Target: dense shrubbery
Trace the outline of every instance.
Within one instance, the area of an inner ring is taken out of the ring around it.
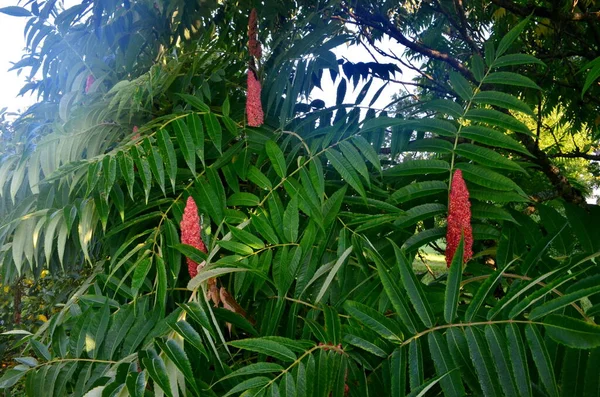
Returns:
[[[442,3],[392,2],[297,2],[285,5],[275,0],[257,4],[259,30],[247,26],[251,2],[94,0],[62,11],[56,1],[34,1],[0,11],[31,18],[26,31],[29,53],[15,66],[43,74],[23,87],[40,95],[40,101],[11,125],[3,126],[0,171],[0,267],[4,285],[23,284],[23,276],[45,289],[30,321],[47,315],[48,321],[10,326],[12,365],[0,379],[0,386],[31,395],[131,395],[268,396],[465,395],[599,395],[600,328],[597,324],[600,241],[595,238],[600,213],[551,160],[564,154],[559,143],[543,152],[538,142],[549,134],[543,122],[558,100],[547,77],[556,69],[554,59],[541,60],[552,40],[535,35],[543,5],[521,16],[519,3],[501,8],[456,2],[451,11]],[[422,61],[413,97],[383,110],[371,108],[382,90],[370,88],[374,80],[396,81],[401,72],[397,64],[339,61],[331,49],[364,39],[373,49],[386,34],[410,49],[398,62]],[[573,108],[584,88],[576,86],[562,108],[577,137],[590,144],[576,152],[592,160],[597,138],[593,121]],[[412,268],[419,251],[428,246],[442,253],[447,232],[449,271],[418,274]],[[336,86],[336,105],[329,107],[314,95],[328,73]],[[582,167],[588,189],[594,186],[593,168]],[[357,100],[346,99],[347,90],[361,86]],[[496,20],[500,9],[518,16]],[[550,23],[579,23],[561,19]]]

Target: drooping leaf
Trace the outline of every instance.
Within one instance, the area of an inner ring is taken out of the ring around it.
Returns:
[[[525,326],[525,332],[528,344],[534,363],[537,368],[540,380],[546,392],[551,396],[558,396],[558,388],[557,386],[553,368],[545,343],[536,325],[529,325],[531,324]]]
[[[370,307],[354,301],[346,301],[344,304],[344,309],[351,315],[366,326],[385,338],[391,340],[401,341],[403,337],[402,333],[396,324]]]
[[[518,24],[509,31],[500,41],[496,50],[496,57],[502,56],[510,47],[514,41],[518,38],[525,28],[529,22],[529,18],[526,18]]]
[[[543,321],[544,326],[549,336],[556,341],[570,347],[580,349],[588,349],[595,348],[600,346],[600,326],[574,318],[562,315],[553,314],[546,317]]]
[[[397,190],[390,196],[389,201],[392,204],[400,204],[415,199],[437,194],[448,190],[447,184],[442,181],[425,181],[423,182],[418,182],[409,184]]]
[[[529,129],[526,124],[509,115],[493,109],[471,109],[465,114],[465,118],[472,121],[485,123],[489,125],[495,126],[509,130],[533,136],[533,134]]]
[[[498,387],[496,375],[493,367],[492,358],[485,342],[478,330],[473,327],[466,327],[465,333],[469,348],[471,358],[482,389],[485,395],[499,395],[500,393]]]
[[[327,158],[335,169],[347,183],[359,193],[362,197],[366,197],[366,192],[356,172],[350,163],[340,153],[335,150],[331,149],[326,152]]]
[[[261,338],[249,338],[246,339],[229,342],[230,345],[240,349],[248,350],[276,358],[285,362],[292,362],[297,358],[293,351],[283,345],[272,340]]]
[[[409,307],[404,295],[399,286],[388,270],[385,269],[383,264],[376,259],[377,265],[377,270],[383,286],[394,308],[401,319],[403,324],[411,333],[415,333],[417,328],[415,322],[416,322]]]
[[[450,82],[455,92],[465,101],[470,101],[473,95],[473,91],[471,86],[465,78],[457,72],[451,70],[450,75]]]
[[[336,261],[329,272],[325,280],[325,281],[315,299],[315,302],[319,302],[323,297],[329,288],[335,277],[341,267],[345,262],[347,258],[353,250],[353,246],[351,246],[345,250]]]
[[[453,369],[456,369],[455,364],[448,350],[444,339],[441,334],[442,333],[436,331],[428,334],[427,336],[429,348],[434,362],[437,374],[440,375],[448,373],[449,375],[440,380],[440,383],[445,395],[450,396],[465,396],[465,390],[459,372]]]
[[[201,338],[197,331],[187,322],[185,320],[181,320],[173,324],[169,324],[171,328],[184,338],[185,341],[189,343],[193,346],[208,359],[209,357],[207,353]]]
[[[186,124],[182,120],[178,119],[173,123],[173,127],[177,138],[177,141],[181,149],[182,154],[191,172],[194,174],[196,170],[196,155],[194,142],[189,130]]]
[[[484,83],[489,84],[499,84],[516,86],[528,88],[532,88],[538,90],[542,90],[534,81],[529,78],[519,74],[511,72],[494,72],[489,74],[488,74],[484,80]]]
[[[457,247],[452,260],[448,277],[445,293],[444,318],[447,323],[452,323],[456,315],[459,302],[460,292],[460,285],[462,277],[463,263],[464,239],[462,237]]]
[[[520,193],[522,190],[516,183],[509,178],[496,172],[480,166],[469,163],[458,163],[455,167],[462,170],[464,178],[468,181],[491,189],[500,190],[514,190]]]
[[[527,149],[514,139],[507,135],[491,128],[480,126],[472,125],[463,128],[461,131],[461,136],[486,145],[508,149],[531,156]]]
[[[516,388],[510,369],[510,357],[506,348],[506,343],[504,336],[496,326],[492,325],[485,326],[485,334],[496,369],[498,376],[500,385],[506,396],[518,396],[520,395]]]
[[[283,152],[281,150],[277,144],[274,141],[270,140],[265,143],[265,149],[273,167],[273,168],[279,177],[284,178],[287,173],[287,167]]]
[[[143,358],[142,361],[146,370],[150,376],[168,397],[173,397],[170,384],[171,384],[164,361],[158,356],[153,357]]]
[[[494,62],[493,67],[498,68],[509,66],[523,65],[530,64],[536,64],[546,66],[546,64],[540,60],[533,56],[528,54],[520,54],[517,53],[513,54],[508,54],[497,58]]]
[[[206,127],[206,131],[210,139],[217,150],[222,154],[222,128],[215,114],[213,113],[205,113],[204,116],[204,122]]]
[[[433,314],[426,296],[424,293],[423,288],[420,282],[416,277],[412,269],[411,265],[407,260],[403,252],[397,246],[395,243],[391,242],[395,252],[396,261],[399,268],[403,287],[407,292],[410,300],[422,322],[428,327],[433,326],[434,322]]]
[[[397,177],[401,176],[446,173],[451,169],[449,163],[443,160],[414,160],[403,162],[390,168],[384,172],[384,176]]]

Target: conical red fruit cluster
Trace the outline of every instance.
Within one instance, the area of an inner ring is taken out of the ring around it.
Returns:
[[[253,71],[249,69],[248,71],[247,84],[248,89],[247,96],[246,110],[248,125],[253,127],[257,127],[262,125],[264,121],[264,115],[261,103],[261,86]]]
[[[262,50],[260,42],[258,41],[257,18],[257,14],[256,9],[252,9],[249,17],[248,28],[248,47],[250,55],[254,57],[259,61],[262,55]]]
[[[87,76],[85,88],[85,93],[87,94],[91,88],[91,87],[95,81],[95,80],[94,76],[90,74],[90,75]]]
[[[247,92],[246,113],[248,125],[252,127],[260,127],[264,122],[264,115],[261,102],[261,84],[257,77],[257,66],[262,55],[262,51],[260,43],[258,40],[257,21],[257,14],[255,9],[251,10],[248,25],[248,49],[250,57],[247,79]]]
[[[201,231],[200,220],[196,203],[192,197],[188,197],[180,225],[181,231],[181,242],[196,248],[206,253],[207,251],[204,243],[201,237]],[[198,272],[198,268],[199,264],[189,258],[186,258],[189,274],[191,278],[195,277]]]
[[[460,169],[456,170],[452,179],[449,202],[447,225],[446,246],[445,254],[446,258],[447,266],[450,267],[453,257],[460,242],[461,236],[464,236],[464,246],[463,263],[468,261],[472,257],[473,253],[472,249],[473,241],[471,221],[471,213],[468,190]]]
[[[132,130],[132,131],[134,134],[131,139],[134,140],[140,138],[140,133],[138,132],[139,130],[138,126],[134,126]]]

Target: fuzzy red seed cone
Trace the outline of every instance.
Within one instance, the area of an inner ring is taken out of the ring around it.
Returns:
[[[467,262],[473,255],[472,247],[473,243],[471,220],[471,212],[469,198],[469,193],[460,169],[455,171],[452,181],[450,192],[447,224],[446,249],[445,253],[447,266],[450,267],[453,257],[460,242],[461,236],[464,236],[464,246],[463,263]]]
[[[132,140],[134,141],[140,138],[140,135],[138,131],[138,127],[136,126],[133,127],[133,132],[134,134],[131,139]],[[137,165],[134,164],[134,172],[136,172],[137,174],[138,170]],[[136,145],[139,145],[140,142],[137,142]]]
[[[132,130],[132,131],[134,134],[131,139],[134,140],[140,138],[140,133],[138,132],[139,128],[136,126],[134,126]]]
[[[253,71],[249,69],[248,71],[247,82],[248,89],[247,93],[246,112],[249,127],[260,127],[264,122],[264,115],[261,102],[261,86]]]
[[[197,206],[193,198],[192,197],[188,197],[186,205],[180,225],[181,231],[181,242],[194,247],[204,252],[207,252],[201,237],[201,229]],[[199,264],[189,258],[186,258],[189,274],[191,278],[195,277],[199,271],[197,269]]]
[[[262,50],[260,42],[258,41],[257,18],[257,14],[256,9],[252,9],[249,17],[248,28],[248,48],[250,55],[254,57],[258,60],[262,57]]]
[[[87,94],[91,88],[91,87],[95,81],[95,79],[92,74],[88,75],[87,80],[86,78],[85,93]]]

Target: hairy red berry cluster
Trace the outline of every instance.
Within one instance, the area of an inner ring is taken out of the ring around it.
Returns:
[[[95,81],[95,78],[91,74],[87,76],[85,88],[85,93],[87,94],[91,88],[91,87]]]
[[[447,266],[450,267],[455,252],[460,242],[461,236],[464,236],[464,246],[463,263],[468,261],[472,257],[473,253],[472,249],[473,241],[471,221],[471,214],[468,190],[460,169],[457,169],[453,175],[450,192],[447,224],[446,247],[445,253]]]
[[[250,55],[254,57],[259,61],[262,55],[262,50],[260,42],[258,40],[257,17],[256,9],[253,8],[250,13],[248,25],[248,47]]]
[[[248,125],[252,127],[260,127],[264,122],[264,115],[261,102],[261,85],[257,75],[257,65],[260,60],[262,53],[260,42],[258,41],[257,20],[257,14],[255,9],[252,9],[249,17],[248,28],[248,48],[250,56],[249,66],[247,78],[247,93],[246,112]]]
[[[249,69],[248,72],[247,82],[248,90],[247,95],[246,112],[249,126],[258,127],[262,125],[264,121],[264,115],[261,103],[261,84],[257,79],[254,72]]]
[[[188,197],[180,225],[181,231],[181,242],[196,248],[204,252],[207,252],[206,248],[201,236],[201,226],[196,203],[192,197]],[[189,274],[191,278],[195,277],[198,272],[198,268],[199,264],[189,258],[186,258]]]

